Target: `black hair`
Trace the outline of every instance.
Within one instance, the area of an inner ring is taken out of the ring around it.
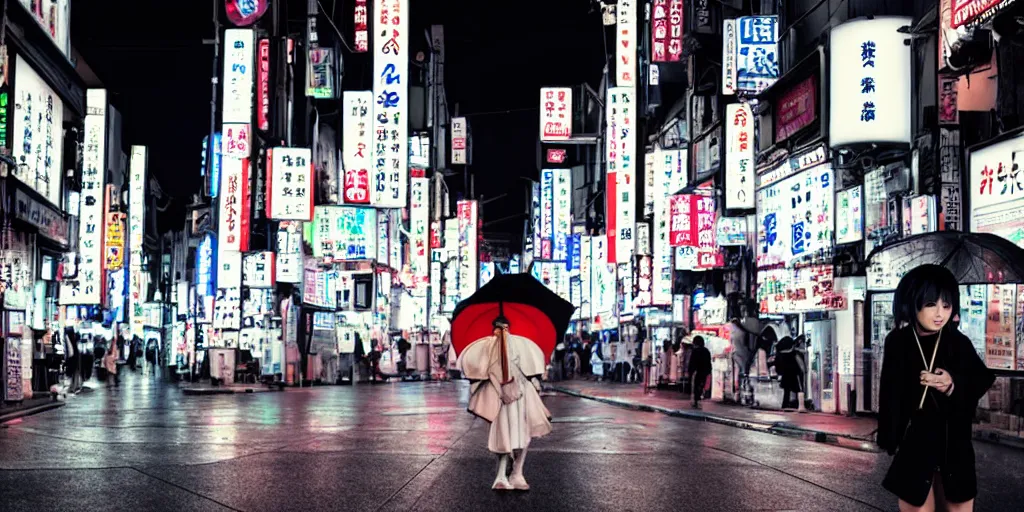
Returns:
[[[510,325],[509,320],[502,315],[499,315],[492,323],[492,327],[496,328],[501,327],[509,327]]]
[[[703,337],[701,336],[695,336],[692,341],[694,345],[700,347],[704,347],[705,345],[705,341]]]
[[[960,300],[959,283],[951,271],[942,266],[931,264],[925,264],[917,267],[906,273],[900,281],[895,292],[893,305],[894,317],[897,328],[903,324],[916,325],[917,321],[917,313],[929,303],[941,300],[951,305],[952,309],[951,320],[947,325],[953,325],[952,318],[960,314]]]

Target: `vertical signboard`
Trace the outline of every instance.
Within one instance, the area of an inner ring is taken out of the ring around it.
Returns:
[[[429,215],[430,183],[428,178],[417,177],[411,179],[410,187],[411,197],[409,216],[410,254],[410,270],[413,278],[414,292],[417,296],[424,296],[429,282],[429,237]]]
[[[249,160],[227,158],[222,161],[221,181],[221,190],[218,214],[218,250],[223,251],[247,251],[250,227],[249,174]]]
[[[478,233],[477,224],[478,218],[477,201],[464,201],[457,202],[458,236],[458,285],[460,300],[466,299],[476,291],[478,282]]]
[[[736,19],[726,19],[723,23],[723,38],[722,45],[723,49],[722,66],[722,95],[732,95],[736,93],[737,85],[737,52]]]
[[[684,11],[683,0],[653,0],[651,15],[652,47],[652,62],[677,62],[681,60],[682,50]]]
[[[373,91],[343,91],[343,163],[344,169],[343,192],[344,203],[353,204],[369,204],[371,199],[371,169],[373,161],[374,136],[371,127],[373,120]]]
[[[637,16],[635,0],[618,0],[617,6],[616,41],[616,62],[615,66],[616,78],[615,86],[624,87],[636,87],[636,81],[635,77],[637,68],[636,61],[637,50],[636,46]]]
[[[257,128],[264,131],[269,130],[270,107],[270,43],[269,39],[260,39],[258,45],[257,76],[256,106]]]
[[[754,119],[750,106],[744,103],[726,105],[726,166],[725,209],[751,209],[755,207],[755,173],[754,150]]]
[[[540,92],[540,132],[542,141],[559,141],[570,140],[572,133],[572,89],[560,87],[541,87]]]
[[[372,204],[379,207],[406,208],[407,198],[408,174],[407,95],[409,80],[408,72],[408,0],[375,0],[374,71],[373,93],[375,98],[374,118],[374,184]]]
[[[571,174],[569,169],[553,169],[554,181],[552,201],[553,208],[552,221],[554,225],[552,229],[552,259],[558,261],[565,261],[568,254],[568,238],[571,234],[572,213],[571,208]]]
[[[143,287],[143,277],[142,260],[144,245],[146,182],[147,170],[147,148],[143,146],[132,146],[129,167],[129,288],[128,314],[132,335],[144,336],[142,306],[146,299]]]
[[[541,191],[540,244],[541,249],[540,254],[540,258],[544,260],[552,259],[553,255],[554,221],[554,194],[555,184],[554,171],[549,169],[542,170]]]
[[[635,195],[635,136],[633,132],[634,118],[634,89],[626,87],[609,88],[606,108],[608,119],[607,131],[609,206],[606,218],[611,219],[608,226],[609,246],[608,256],[611,263],[627,262],[631,260],[635,244],[634,235],[635,210],[637,203]]]
[[[226,29],[224,36],[224,55],[222,122],[227,123],[251,123],[253,105],[254,59],[254,32],[250,29]]]
[[[1024,247],[1024,229],[1021,225],[1021,219],[1024,214],[1024,181],[1018,177],[1020,170],[1024,165],[1024,133],[971,151],[968,157],[969,174],[967,184],[969,192],[968,232],[991,233],[1009,240],[1019,247]]]
[[[456,165],[464,165],[468,163],[467,152],[467,126],[465,117],[455,117],[451,119],[451,147],[452,153],[451,160],[451,164]]]
[[[369,48],[368,25],[369,25],[368,18],[367,0],[355,0],[353,21],[354,25],[354,37],[355,51],[359,53],[363,53],[367,52]]]
[[[542,249],[541,245],[542,235],[542,184],[534,181],[532,185],[531,205],[532,209],[531,217],[533,225],[533,241],[532,254],[534,259],[542,259]]]
[[[311,221],[313,217],[314,195],[313,166],[310,148],[296,148],[278,147],[268,150],[267,183],[267,203],[266,207],[268,218],[275,220],[288,220]]]
[[[104,186],[106,163],[106,116],[107,100],[106,91],[102,89],[89,89],[87,94],[83,157],[82,189],[79,211],[79,261],[77,279],[61,282],[60,301],[66,305],[97,305],[102,303],[103,277],[103,246]]]
[[[778,16],[748,16],[737,19],[737,51],[736,58],[737,90],[750,93],[757,94],[771,86],[779,77],[778,34]]]

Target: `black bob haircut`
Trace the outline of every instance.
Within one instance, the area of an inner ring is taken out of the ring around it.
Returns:
[[[925,264],[917,267],[906,273],[900,281],[894,295],[894,318],[897,328],[903,325],[916,325],[918,312],[927,304],[941,300],[951,305],[952,309],[952,317],[948,325],[954,325],[953,318],[960,314],[960,300],[959,283],[951,271],[942,266],[931,264]]]

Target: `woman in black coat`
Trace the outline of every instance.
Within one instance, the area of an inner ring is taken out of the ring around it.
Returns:
[[[933,511],[944,504],[949,511],[971,511],[977,492],[975,457],[972,442],[972,424],[978,401],[993,384],[995,377],[979,357],[971,341],[959,331],[956,324],[960,310],[958,282],[949,270],[935,265],[925,265],[909,271],[900,282],[895,293],[894,314],[897,328],[886,337],[881,375],[878,445],[894,457],[882,486],[898,497],[900,511]]]

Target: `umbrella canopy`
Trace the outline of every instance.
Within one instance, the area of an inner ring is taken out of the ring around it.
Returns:
[[[458,304],[453,313],[451,323],[451,341],[457,355],[474,341],[493,334],[492,322],[501,314],[508,320],[510,333],[527,338],[537,344],[549,360],[557,343],[567,329],[575,307],[547,288],[529,274],[504,274],[496,276],[471,296]]]
[[[874,250],[868,257],[868,287],[873,290],[893,289],[905,273],[914,268],[926,264],[935,264],[949,269],[961,285],[1024,283],[1024,250],[1004,238],[988,233],[966,233],[950,231],[941,231],[912,236]]]

